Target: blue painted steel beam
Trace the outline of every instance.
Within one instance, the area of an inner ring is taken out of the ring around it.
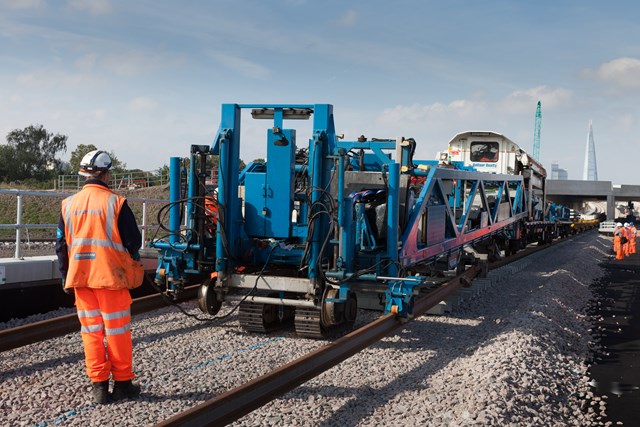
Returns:
[[[262,109],[260,108],[269,109],[289,109],[293,108],[300,109],[313,109],[318,104],[233,104],[242,109]]]
[[[388,273],[393,276],[398,275],[398,269],[397,265],[398,259],[398,240],[399,218],[399,214],[400,166],[398,163],[390,163],[388,166],[388,188],[387,195],[388,199],[387,210],[387,255],[392,262],[389,266]]]
[[[218,196],[218,206],[219,220],[216,239],[216,269],[223,277],[229,265],[229,258],[238,256],[241,247],[240,236],[241,211],[238,196],[238,179],[240,144],[240,132],[241,114],[240,107],[236,104],[223,104],[220,128],[215,144],[219,151]]]
[[[180,199],[180,157],[170,157],[170,203],[173,203],[169,210],[169,229],[171,230],[169,238],[170,243],[174,244],[178,242],[180,238],[180,204],[176,202]]]

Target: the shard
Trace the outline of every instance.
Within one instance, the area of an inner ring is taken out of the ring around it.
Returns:
[[[596,181],[598,180],[597,173],[597,167],[595,145],[592,126],[592,122],[590,120],[589,127],[585,156],[583,174],[583,180]]]

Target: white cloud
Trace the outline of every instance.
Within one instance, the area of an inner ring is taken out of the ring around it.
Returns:
[[[571,91],[560,88],[551,89],[545,86],[540,86],[533,88],[515,91],[504,98],[495,102],[486,101],[481,94],[476,94],[470,99],[461,99],[452,101],[447,104],[437,102],[430,104],[399,105],[393,108],[385,109],[380,116],[379,122],[385,124],[400,123],[413,124],[417,123],[450,122],[454,120],[469,120],[475,122],[479,122],[484,118],[496,116],[497,109],[504,115],[511,115],[532,114],[538,101],[542,101],[543,108],[552,109],[566,105],[571,101],[573,96]]]
[[[434,158],[435,154],[445,148],[448,140],[457,132],[470,129],[484,129],[487,125],[487,119],[491,114],[490,105],[480,99],[459,99],[446,103],[400,105],[383,110],[378,116],[376,122],[370,123],[363,122],[357,134],[363,133],[367,136],[393,138],[400,136],[415,138],[418,143],[416,151],[416,158],[430,159]]]
[[[356,23],[358,16],[355,10],[349,10],[342,16],[338,22],[340,26],[349,27],[354,26],[355,22]]]
[[[62,86],[76,88],[81,87],[94,86],[98,84],[100,80],[93,76],[83,73],[68,73],[57,70],[45,69],[32,72],[21,74],[16,77],[16,82],[21,85],[31,87],[45,87],[54,88]]]
[[[17,9],[38,9],[46,7],[46,4],[44,0],[0,0],[0,7],[4,8]]]
[[[158,64],[161,62],[158,58],[146,57],[144,55],[133,52],[128,52],[128,53],[108,55],[102,58],[100,62],[104,69],[108,70],[119,76],[128,77],[134,76],[140,74],[143,70]]]
[[[270,73],[269,69],[257,63],[238,57],[223,53],[211,52],[210,51],[209,56],[218,62],[225,66],[242,74],[247,77],[258,79],[265,79],[269,77]]]
[[[110,0],[69,0],[68,5],[72,8],[77,10],[86,11],[93,15],[100,15],[109,13],[112,9],[112,6]]]
[[[541,101],[543,109],[554,109],[561,106],[565,106],[570,103],[573,97],[573,93],[569,90],[561,88],[550,88],[546,86],[539,86],[537,87],[515,91],[510,94],[500,103],[501,110],[508,113],[522,113],[532,111],[539,100]]]
[[[79,57],[74,63],[75,69],[66,70],[57,66],[52,66],[22,73],[16,77],[16,82],[21,85],[32,87],[49,87],[54,88],[58,86],[67,87],[96,87],[105,83],[110,74],[120,77],[133,77],[180,63],[178,59],[145,54],[136,52],[129,52],[102,56],[92,52]]]
[[[158,105],[156,101],[150,98],[146,97],[137,97],[133,99],[128,103],[128,109],[133,112],[146,112],[154,110]]]
[[[475,93],[466,99],[459,99],[446,103],[437,102],[429,104],[400,105],[383,110],[374,124],[368,125],[370,129],[363,129],[370,134],[374,133],[394,137],[400,135],[413,137],[419,142],[416,154],[424,158],[433,158],[434,153],[443,149],[451,137],[457,133],[469,130],[489,130],[501,133],[522,144],[526,148],[532,134],[529,127],[533,120],[537,101],[541,99],[543,107],[563,111],[559,107],[567,105],[574,100],[572,92],[562,88],[551,88],[542,86],[533,88],[514,91],[501,99],[489,100],[481,93]],[[527,125],[524,131],[523,124]]]
[[[419,104],[415,104],[408,106],[399,105],[393,108],[385,109],[382,113],[379,120],[382,123],[393,123],[404,122],[417,123],[434,120],[437,117],[447,116],[462,117],[467,117],[486,111],[486,103],[469,100],[454,100],[448,104],[436,103],[425,105]]]
[[[117,54],[111,54],[99,57],[93,60],[98,62],[101,68],[122,77],[131,77],[158,69],[177,65],[182,61],[178,58],[158,55],[151,55],[136,51],[130,51]],[[91,59],[91,54],[85,59],[85,63],[89,63]]]
[[[612,84],[620,88],[635,89],[640,89],[640,59],[628,57],[622,57],[603,64],[594,70],[588,69],[583,70],[582,74],[584,77]]]

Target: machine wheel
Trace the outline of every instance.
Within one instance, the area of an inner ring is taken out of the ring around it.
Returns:
[[[338,297],[338,290],[333,288],[325,290],[322,305],[322,321],[325,326],[333,326],[338,325],[342,323],[344,319],[344,309],[345,304],[331,302],[327,302],[326,299],[333,299]]]
[[[344,320],[345,326],[351,328],[355,322],[358,313],[357,298],[354,292],[351,292],[344,308]]]
[[[201,311],[206,314],[212,315],[216,315],[219,311],[222,305],[222,301],[218,301],[216,293],[213,288],[212,282],[211,280],[207,280],[199,287],[198,292],[198,304]]]

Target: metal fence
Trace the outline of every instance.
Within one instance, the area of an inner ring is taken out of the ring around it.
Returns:
[[[0,190],[1,196],[12,195],[16,197],[15,209],[16,213],[16,222],[12,224],[0,224],[0,235],[8,238],[14,234],[11,230],[15,230],[15,258],[23,258],[21,244],[25,242],[55,239],[55,232],[51,230],[56,228],[60,213],[61,200],[72,194],[67,194],[58,192],[44,191]],[[148,218],[156,218],[161,207],[169,202],[165,200],[142,198],[127,198],[128,203],[135,215],[142,235],[142,247],[145,247],[151,230],[158,230],[160,224],[154,223],[149,223]],[[12,207],[7,203],[3,203],[4,209]]]
[[[115,189],[131,189],[148,187],[152,186],[168,184],[169,180],[168,174],[163,174],[156,171],[138,171],[140,172],[111,173],[111,186]],[[56,184],[56,190],[61,191],[75,191],[80,189],[83,185],[86,178],[77,174],[71,175],[59,175]]]

